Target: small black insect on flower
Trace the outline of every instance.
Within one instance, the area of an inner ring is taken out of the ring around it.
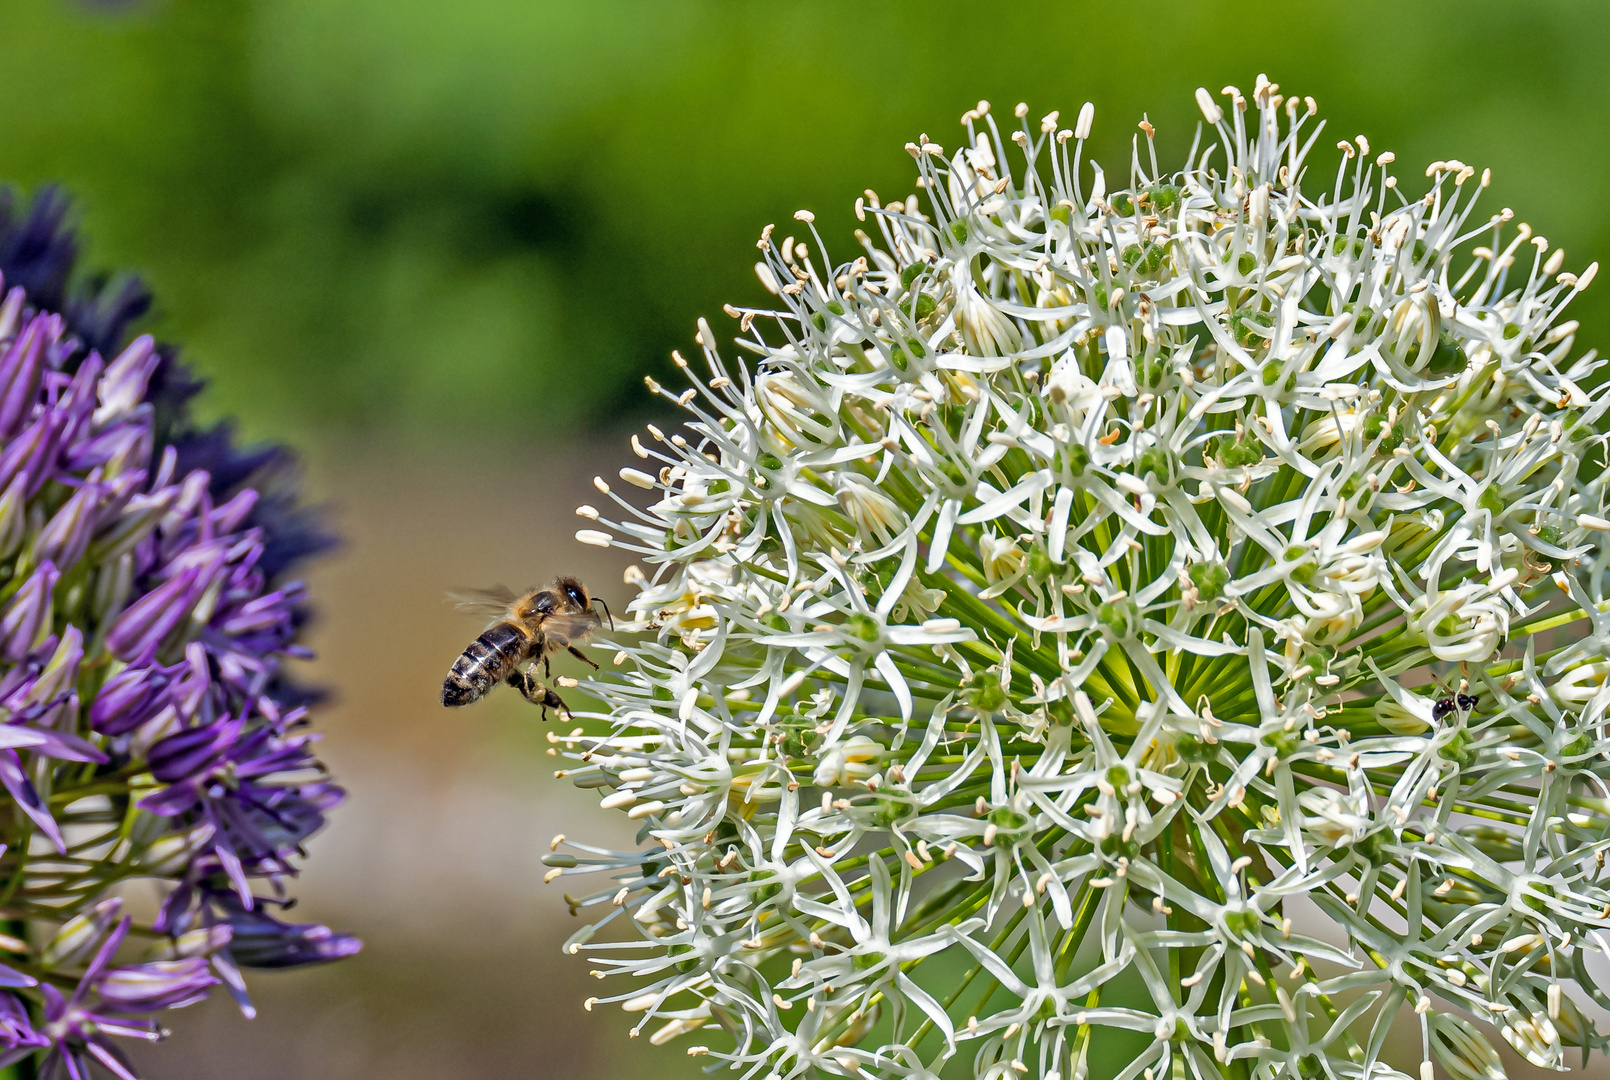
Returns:
[[[1478,697],[1461,693],[1440,699],[1433,705],[1432,718],[1435,722],[1441,720],[1457,709],[1461,711],[1469,711],[1477,705]]]

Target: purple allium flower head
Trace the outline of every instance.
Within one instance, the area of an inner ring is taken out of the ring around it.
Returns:
[[[307,619],[305,589],[288,575],[298,561],[332,544],[317,515],[296,502],[293,458],[281,447],[240,449],[227,425],[198,429],[187,406],[200,387],[168,348],[129,330],[151,299],[133,279],[74,286],[76,246],[61,195],[46,190],[24,212],[0,190],[0,785],[14,812],[0,814],[0,846],[9,880],[0,932],[0,1063],[45,1050],[44,1072],[87,1077],[91,1061],[122,1077],[133,1071],[110,1037],[158,1038],[162,1027],[144,1016],[199,1001],[220,981],[251,1015],[240,968],[295,966],[351,956],[361,944],[322,925],[280,923],[262,908],[283,900],[307,841],[344,796],[314,755],[307,708],[318,695],[287,680],[282,660],[308,654],[297,638]],[[134,876],[165,883],[168,893],[157,918],[137,935],[113,888]],[[126,955],[131,941],[155,937],[147,956]]]

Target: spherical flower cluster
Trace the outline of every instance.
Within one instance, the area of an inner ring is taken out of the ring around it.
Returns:
[[[1150,123],[1124,182],[1082,158],[1092,107],[1069,129],[1020,105],[1008,134],[980,102],[958,150],[915,142],[918,195],[857,201],[862,252],[836,265],[806,211],[801,236],[762,235],[759,276],[779,297],[778,310],[733,310],[750,363],[728,361],[704,323],[690,388],[659,390],[692,415],[682,431],[632,441],[641,464],[619,474],[652,499],[608,497],[579,540],[632,553],[637,631],[590,686],[602,725],[553,736],[572,780],[641,823],[643,851],[613,852],[557,838],[553,874],[606,873],[612,882],[569,903],[593,920],[571,939],[656,1043],[699,1031],[690,1050],[749,1076],[929,1077],[954,1058],[980,1077],[1140,1077],[1398,1077],[1381,1055],[1393,1024],[1416,1024],[1424,1080],[1438,1061],[1458,1080],[1500,1077],[1498,1039],[1545,1067],[1606,1041],[1584,1008],[1610,1002],[1593,972],[1610,926],[1610,794],[1605,442],[1597,427],[1608,401],[1561,311],[1590,281],[1509,212],[1474,215],[1487,176],[1457,161],[1436,161],[1413,193],[1362,137],[1342,143],[1334,185],[1303,189],[1317,108],[1260,78],[1253,96],[1197,94],[1206,123],[1179,172],[1158,169]]]
[[[329,960],[357,951],[358,941],[319,925],[286,923],[272,916],[306,840],[343,796],[314,756],[305,717],[311,696],[281,677],[281,657],[306,654],[297,641],[305,617],[303,588],[283,576],[295,561],[329,543],[307,512],[296,507],[282,450],[238,451],[226,426],[202,431],[189,418],[185,402],[199,389],[168,351],[144,335],[126,343],[128,323],[149,307],[148,293],[130,280],[69,292],[75,247],[60,197],[47,191],[25,215],[0,204],[0,765],[6,809],[0,833],[0,1065],[42,1054],[42,1074],[85,1077],[91,1061],[124,1078],[133,1070],[113,1037],[155,1039],[163,1033],[149,1014],[199,1001],[221,982],[251,1015],[240,970]],[[157,882],[163,902],[150,919],[134,916],[124,883]]]

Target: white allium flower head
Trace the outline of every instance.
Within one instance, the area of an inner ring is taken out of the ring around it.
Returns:
[[[690,1052],[750,1076],[928,1077],[955,1058],[980,1077],[1084,1077],[1115,1029],[1140,1035],[1120,1077],[1400,1077],[1378,1059],[1392,1024],[1418,1024],[1423,1057],[1463,1080],[1501,1076],[1495,1035],[1536,1064],[1563,1068],[1567,1048],[1605,1045],[1582,1004],[1610,1005],[1590,974],[1610,926],[1607,571],[1604,392],[1561,312],[1590,281],[1509,212],[1476,216],[1487,174],[1444,160],[1403,184],[1363,137],[1344,143],[1334,183],[1301,185],[1320,131],[1315,105],[1259,78],[1254,94],[1197,92],[1206,122],[1180,171],[1158,169],[1149,124],[1124,182],[1081,158],[1093,108],[1066,130],[1055,113],[1002,130],[984,102],[966,114],[961,147],[913,142],[918,193],[897,201],[857,200],[859,254],[835,263],[808,213],[780,244],[768,226],[757,269],[778,310],[736,310],[739,361],[702,321],[689,389],[652,388],[691,414],[681,432],[632,442],[641,466],[620,473],[654,500],[611,498],[578,538],[633,553],[634,621],[612,668],[587,686],[604,705],[591,727],[552,737],[568,776],[641,824],[642,851],[618,853],[556,839],[553,876],[603,871],[610,884],[569,903],[590,921],[567,948],[592,954],[610,994],[657,1043],[698,1032]]]

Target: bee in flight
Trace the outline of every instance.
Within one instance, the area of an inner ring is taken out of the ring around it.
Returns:
[[[491,615],[495,621],[457,657],[442,687],[442,705],[449,707],[465,706],[479,699],[500,682],[506,682],[541,709],[545,721],[549,707],[570,716],[570,710],[556,693],[533,675],[539,663],[549,677],[549,657],[563,648],[595,669],[599,667],[576,647],[603,624],[593,605],[606,606],[590,597],[585,587],[574,578],[560,577],[551,588],[529,590],[520,596],[502,587],[457,596],[461,609]]]

